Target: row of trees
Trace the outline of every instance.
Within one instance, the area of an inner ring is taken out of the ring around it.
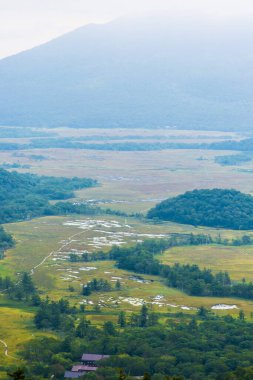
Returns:
[[[164,278],[167,285],[181,290],[190,295],[203,296],[238,297],[248,299],[253,299],[253,283],[244,281],[240,282],[232,282],[227,272],[220,272],[214,275],[210,269],[201,269],[196,265],[185,265],[177,264],[170,266],[161,264],[155,257],[156,254],[160,254],[170,246],[186,244],[189,240],[189,236],[184,237],[179,237],[166,240],[152,240],[140,243],[132,247],[113,247],[109,252],[107,257],[116,260],[116,264],[119,268],[145,274],[158,275]]]
[[[253,244],[253,238],[249,235],[244,235],[230,240],[226,238],[222,238],[220,235],[213,237],[207,234],[195,234],[174,234],[172,237],[165,240],[163,239],[149,239],[143,243],[145,247],[152,250],[153,252],[159,250],[162,252],[167,249],[177,246],[194,245],[203,245],[214,244],[230,246],[242,246],[249,245]],[[102,261],[114,258],[114,247],[109,253],[104,251],[88,252],[84,252],[80,255],[81,254],[69,253],[69,262],[89,262]],[[64,204],[66,208],[66,203],[64,203]],[[150,246],[151,244],[151,248],[148,248]]]

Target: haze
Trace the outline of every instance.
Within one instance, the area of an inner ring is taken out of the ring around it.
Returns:
[[[213,17],[234,21],[235,18],[240,18],[242,23],[245,17],[250,17],[253,13],[253,4],[251,0],[238,1],[226,0],[220,1],[214,0],[210,1],[190,0],[186,1],[164,0],[131,0],[127,1],[111,0],[107,1],[101,0],[86,1],[82,0],[45,0],[42,2],[38,0],[0,0],[0,58],[7,56],[43,43],[80,26],[91,23],[103,23],[123,15],[131,13],[160,10],[181,11],[191,11],[201,13],[206,12],[210,13]]]

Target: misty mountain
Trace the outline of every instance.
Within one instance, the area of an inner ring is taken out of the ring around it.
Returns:
[[[248,22],[240,23],[184,14],[158,14],[122,18],[104,25],[92,25],[85,26],[43,45],[0,61],[0,125],[100,127],[143,127],[176,126],[182,128],[205,129],[251,129],[253,118],[253,52],[252,48],[253,26]]]

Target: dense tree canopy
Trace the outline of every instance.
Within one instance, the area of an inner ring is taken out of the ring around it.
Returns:
[[[251,196],[232,189],[210,189],[189,191],[181,195],[161,202],[148,212],[148,218],[153,218],[187,224],[221,228],[240,229],[246,230],[249,229],[253,229],[253,197]]]
[[[100,363],[97,373],[85,375],[85,379],[96,380],[119,380],[119,367],[130,376],[141,376],[145,373],[149,373],[151,380],[166,380],[173,376],[181,376],[181,379],[198,380],[206,379],[213,380],[234,380],[251,379],[253,362],[252,352],[253,344],[253,334],[252,323],[239,318],[235,319],[229,316],[222,318],[216,317],[211,313],[202,308],[196,317],[182,317],[180,321],[172,316],[167,315],[168,319],[163,325],[157,322],[150,324],[150,312],[144,305],[138,314],[132,315],[123,330],[111,322],[106,322],[103,329],[95,327],[86,318],[81,318],[78,323],[72,323],[71,328],[65,326],[62,338],[57,340],[51,337],[38,337],[26,343],[22,350],[22,356],[27,364],[29,375],[34,379],[47,379],[54,374],[56,379],[62,379],[64,370],[71,367],[75,362],[79,362],[83,352],[103,353],[111,356]],[[52,303],[49,304],[58,310],[60,304]],[[65,314],[61,314],[57,311],[59,322]],[[55,371],[57,364],[60,372]],[[133,323],[135,319],[139,324]]]
[[[5,230],[0,225],[0,252],[4,251],[4,250],[13,246],[14,245],[14,241],[11,235],[5,232]],[[0,257],[1,259],[1,254]]]
[[[9,172],[0,168],[0,223],[3,223],[28,219],[33,217],[51,214],[60,214],[65,212],[63,203],[52,206],[49,203],[50,200],[62,200],[70,198],[74,196],[74,191],[96,185],[96,181],[88,178],[79,178],[75,177],[70,179],[69,178],[57,177],[39,176],[32,174],[22,174],[15,172]],[[75,212],[75,207],[69,205],[69,208],[74,207]]]

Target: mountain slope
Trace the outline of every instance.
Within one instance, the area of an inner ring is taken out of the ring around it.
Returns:
[[[253,28],[249,23],[235,25],[220,23],[209,18],[197,19],[186,14],[174,15],[158,15],[120,19],[104,25],[89,25],[67,34],[46,44],[0,61],[0,96],[3,100],[0,104],[0,125],[35,125],[91,127],[123,127],[176,125],[183,128],[229,129],[250,128],[253,120],[253,80],[252,71],[253,55],[251,47]]]

